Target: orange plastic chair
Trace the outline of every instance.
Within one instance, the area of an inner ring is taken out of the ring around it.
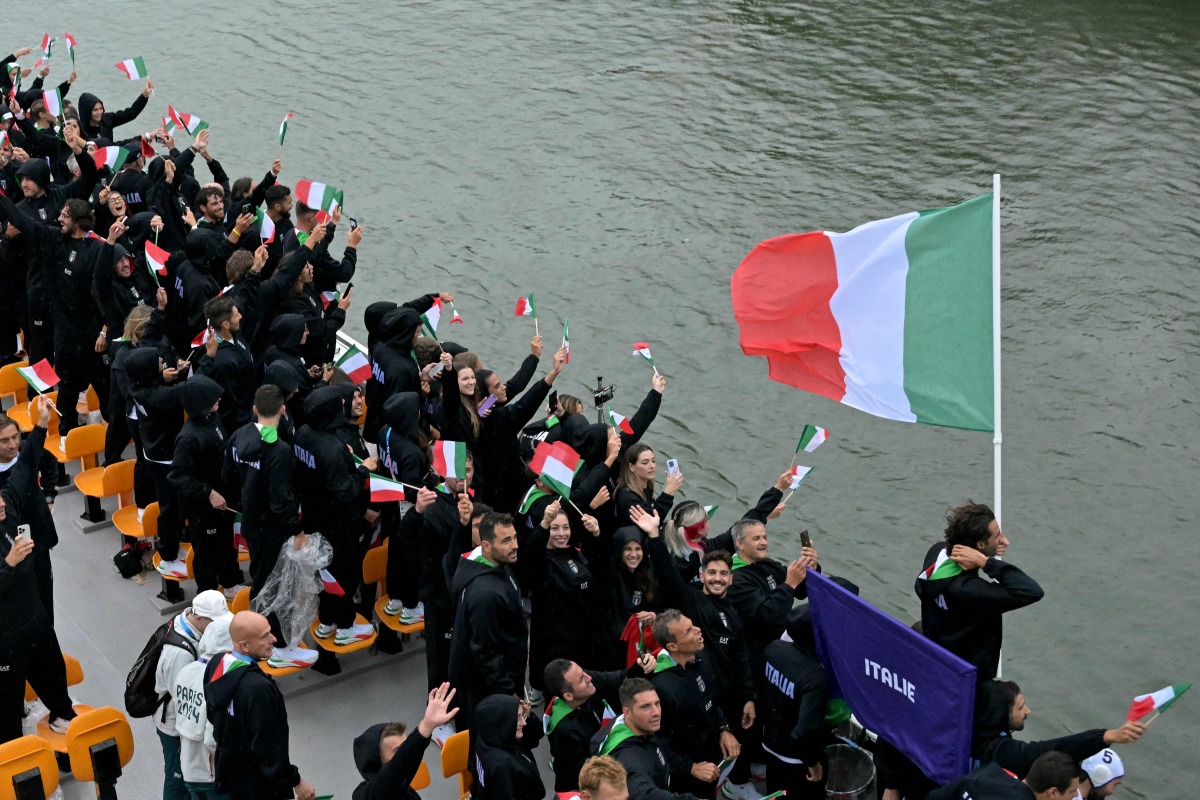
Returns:
[[[80,715],[71,721],[66,734],[67,750],[73,776],[77,781],[97,781],[91,748],[111,740],[116,743],[119,767],[125,767],[132,758],[134,750],[133,736],[128,720],[122,712],[112,707],[102,707]]]
[[[38,401],[43,397],[48,397],[53,403],[57,403],[57,391],[35,396],[32,402],[18,403],[8,410],[7,415],[14,420],[25,434],[32,431],[34,421],[37,417],[38,413],[34,403]],[[58,415],[52,412],[48,437],[52,434],[57,436],[58,430]]]
[[[375,614],[380,623],[398,633],[408,635],[419,633],[425,629],[424,620],[413,623],[401,623],[399,616],[386,614],[384,610],[390,599],[387,593],[386,580],[386,568],[390,542],[380,546],[369,550],[363,561],[363,578],[364,584],[378,583],[379,587],[379,596],[374,606]]]
[[[423,760],[419,766],[418,771],[410,783],[410,787],[414,790],[419,791],[428,788],[431,782],[431,777],[427,766]]]
[[[30,772],[35,772],[41,786],[42,796],[49,797],[59,786],[60,775],[54,752],[39,736],[28,735],[0,745],[0,797],[4,800],[17,797],[16,778]],[[22,789],[26,784],[22,780]]]
[[[461,731],[447,738],[441,752],[441,766],[443,778],[449,778],[454,775],[458,775],[459,781],[459,792],[460,798],[467,795],[473,782],[473,777],[468,764],[469,740],[469,731]]]
[[[0,367],[0,400],[6,397],[12,397],[14,405],[24,401],[19,400],[24,394],[29,385],[17,371],[17,368],[28,367],[28,361],[15,362]]]
[[[159,504],[155,502],[147,506],[143,513],[143,520],[139,523],[137,519],[137,507],[132,503],[128,503],[117,510],[112,517],[112,522],[119,532],[126,536],[137,538],[157,538],[157,524],[159,513]]]
[[[82,472],[74,478],[75,485],[85,496],[98,499],[110,497],[118,497],[118,510],[131,504],[134,480],[135,459],[128,459],[102,467],[95,467]]]
[[[248,587],[244,587],[236,593],[235,597],[229,604],[229,610],[235,614],[242,611],[246,611],[250,609],[250,595],[251,589]]]
[[[74,686],[83,682],[85,676],[80,663],[75,657],[64,653],[63,656],[66,669],[66,681],[68,686]],[[25,702],[30,702],[38,697],[31,686],[27,681],[25,692]]]
[[[194,573],[193,569],[194,551],[190,543],[180,543],[179,548],[179,555],[183,557],[186,569],[186,578],[177,578],[165,575],[160,575],[166,580],[180,583],[186,580],[194,580]],[[150,507],[147,507],[143,520],[143,538],[157,537],[157,524],[158,516],[156,507],[151,525],[146,524],[150,521]],[[161,562],[161,555],[156,551],[152,558],[152,563],[156,571],[158,566]],[[157,503],[151,505],[157,506]]]
[[[104,452],[107,424],[102,422],[76,427],[68,432],[64,443],[61,436],[47,437],[46,447],[60,463],[67,464],[77,460],[81,462],[81,473],[97,466],[97,455]]]

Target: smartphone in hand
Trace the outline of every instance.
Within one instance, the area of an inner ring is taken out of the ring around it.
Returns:
[[[30,526],[27,524],[23,524],[17,526],[17,539],[32,539],[31,535]]]
[[[495,405],[496,401],[496,397],[493,395],[489,395],[483,402],[479,404],[478,412],[481,417]]]
[[[800,536],[802,547],[807,548],[813,548],[812,540],[808,530],[805,529],[801,531]]]
[[[677,459],[669,459],[667,462],[667,467],[668,475],[674,475],[679,473],[679,463]]]

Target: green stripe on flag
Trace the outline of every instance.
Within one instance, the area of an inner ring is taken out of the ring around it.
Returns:
[[[992,197],[989,193],[955,206],[921,212],[906,231],[905,248],[908,261],[904,318],[904,389],[919,423],[974,430],[993,431],[992,290]]]

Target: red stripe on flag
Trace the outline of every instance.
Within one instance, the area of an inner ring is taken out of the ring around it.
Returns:
[[[744,353],[768,357],[770,379],[840,401],[845,395],[845,374],[839,359],[842,344],[838,325],[830,307],[830,301],[838,285],[835,255],[830,241],[822,232],[780,236],[758,244],[736,269],[731,284],[734,313],[740,328],[740,343]]]

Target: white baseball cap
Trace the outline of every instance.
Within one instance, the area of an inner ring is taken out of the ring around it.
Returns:
[[[1093,787],[1099,788],[1113,781],[1124,777],[1124,769],[1122,761],[1116,752],[1107,748],[1086,759],[1082,763],[1082,767],[1088,774]]]
[[[193,600],[191,611],[194,615],[212,620],[221,619],[232,615],[228,608],[225,596],[218,590],[207,590],[197,594]]]

